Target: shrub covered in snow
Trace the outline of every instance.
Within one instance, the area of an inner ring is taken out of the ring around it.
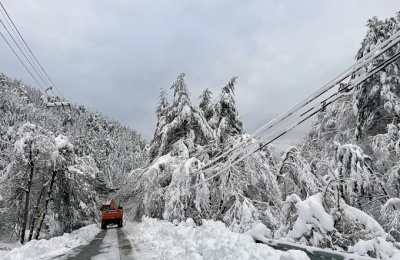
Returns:
[[[348,252],[350,252],[358,255],[376,257],[374,258],[383,259],[388,259],[394,255],[393,244],[388,242],[384,239],[380,237],[378,237],[367,241],[361,240],[354,245],[349,247]]]
[[[293,217],[288,219],[289,220],[286,226],[287,232],[286,239],[290,241],[296,241],[303,244],[319,247],[332,247],[332,235],[337,231],[335,231],[333,218],[326,212],[322,204],[322,193],[318,193],[309,197],[302,202],[299,197],[294,195],[289,196],[285,203],[284,212],[287,214],[294,214],[288,210],[294,205],[296,210]]]
[[[400,198],[391,198],[384,204],[381,210],[382,218],[385,222],[386,223],[385,225],[388,229],[388,233],[392,235],[397,241],[400,241]]]

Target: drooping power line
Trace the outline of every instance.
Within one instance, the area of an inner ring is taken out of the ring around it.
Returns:
[[[400,52],[394,55],[371,70],[361,75],[353,80],[350,85],[340,90],[328,98],[320,102],[313,106],[305,112],[296,117],[293,116],[307,105],[311,105],[319,97],[347,78],[352,76],[355,72],[372,62],[390,48],[399,43],[400,39],[400,30],[388,39],[377,46],[369,53],[323,87],[307,98],[277,118],[271,121],[262,127],[247,139],[241,142],[208,163],[195,172],[206,170],[214,164],[224,157],[234,157],[228,165],[219,170],[214,174],[202,182],[193,186],[193,188],[197,187],[209,181],[224,172],[231,167],[242,161],[261,149],[300,125],[307,120],[344,95],[348,94],[355,87],[375,74],[380,70],[400,57]],[[252,140],[266,141],[257,148],[251,148],[239,157],[233,156],[235,150],[248,147],[252,145]],[[282,128],[288,125],[290,128]],[[289,122],[285,121],[287,118]]]
[[[43,67],[40,63],[23,37],[14,23],[10,16],[1,2],[0,1],[0,5],[1,7],[4,11],[8,18],[11,22],[13,26],[29,51],[32,56],[35,60],[38,65],[39,65],[41,69],[48,79],[52,84],[56,90],[57,90],[61,97],[65,100],[65,98],[46,72]],[[38,75],[40,75],[39,72]],[[22,53],[22,50],[21,51]]]
[[[46,78],[45,77],[40,69],[32,56],[28,50],[25,44],[22,42],[21,37],[19,37],[14,27],[11,23],[10,19],[8,19],[5,13],[5,11],[0,8],[0,12],[2,15],[4,19],[13,33],[13,34],[18,41],[20,45],[24,51],[27,55],[30,60],[42,77],[42,78]],[[45,84],[46,86],[50,84],[46,81]]]
[[[28,62],[39,77],[43,82],[46,86],[47,84],[39,73],[28,58],[27,57],[23,51],[22,50],[18,43],[17,43],[15,39],[7,28],[3,22],[1,18],[0,17],[0,22],[6,30],[9,35],[14,42],[15,44],[23,55]]]
[[[252,139],[260,140],[265,137],[265,133],[273,131],[275,127],[281,128],[285,120],[295,115],[298,111],[317,99],[319,97],[326,93],[338,84],[350,76],[361,68],[367,65],[400,41],[400,30],[394,34],[385,41],[378,45],[363,57],[332,80],[299,103],[292,108],[282,114],[277,118],[272,120],[260,128],[247,139],[235,145],[225,152],[215,158],[195,172],[206,169],[215,164],[223,158],[228,157],[238,150],[248,146],[252,144]],[[317,107],[313,106],[299,117],[304,117],[307,113],[316,109]]]
[[[45,91],[43,87],[40,84],[37,79],[36,79],[28,68],[21,59],[12,47],[3,34],[0,31],[0,34],[11,49],[13,52],[17,57],[22,64],[32,77],[43,91]]]

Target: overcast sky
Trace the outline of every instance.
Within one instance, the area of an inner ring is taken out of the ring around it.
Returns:
[[[34,53],[63,95],[72,102],[103,113],[138,131],[145,139],[150,140],[156,124],[155,110],[161,87],[169,92],[170,85],[180,73],[184,71],[193,103],[198,105],[198,97],[205,88],[210,88],[215,99],[224,84],[233,76],[237,76],[236,102],[247,133],[252,133],[264,124],[290,108],[326,83],[353,63],[355,55],[366,32],[365,21],[374,16],[384,19],[394,16],[400,9],[400,0],[373,1],[365,0],[319,0],[287,1],[211,0],[201,1],[179,0],[170,1],[86,0],[3,0],[2,3]],[[38,86],[0,37],[0,71],[13,78],[21,79],[34,86]],[[5,34],[4,28],[0,27],[0,31]]]

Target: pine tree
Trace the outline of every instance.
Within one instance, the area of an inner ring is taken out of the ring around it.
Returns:
[[[207,88],[207,89],[203,91],[199,97],[200,101],[199,107],[201,111],[203,111],[204,116],[208,122],[211,119],[214,114],[213,105],[211,99],[212,92]]]
[[[190,152],[195,152],[196,148],[196,145],[203,145],[207,143],[207,141],[213,138],[212,131],[206,120],[200,110],[191,104],[190,99],[190,94],[184,79],[185,74],[181,73],[178,77],[172,84],[171,88],[174,92],[174,100],[172,105],[167,110],[165,124],[159,124],[155,132],[156,133],[152,141],[149,150],[150,152],[149,157],[153,160],[157,157],[164,155],[173,150],[176,143],[180,140],[182,140],[188,148]]]
[[[167,93],[162,89],[161,88],[159,99],[158,105],[156,110],[157,118],[159,119],[164,116],[165,116],[167,111],[166,110],[169,106],[168,100],[167,97]]]
[[[307,161],[302,157],[298,147],[292,146],[287,149],[282,157],[282,161],[280,167],[279,174],[280,174],[279,178],[278,178],[282,186],[283,193],[295,191],[302,199],[306,199],[306,198],[319,192],[319,188],[321,187],[321,183],[317,178],[312,171],[311,167]]]
[[[147,152],[150,158],[155,158],[158,154],[159,151],[157,150],[160,145],[161,145],[161,141],[162,133],[160,132],[164,127],[167,122],[167,117],[169,105],[166,92],[162,89],[161,90],[158,105],[156,109],[156,113],[158,121],[157,122],[156,129],[153,135],[150,148]]]
[[[237,77],[233,77],[222,89],[218,99],[215,105],[215,112],[214,116],[210,121],[211,126],[215,129],[215,134],[217,138],[220,143],[224,143],[228,141],[232,137],[243,134],[243,124],[240,119],[240,117],[235,104],[234,95],[235,85]]]

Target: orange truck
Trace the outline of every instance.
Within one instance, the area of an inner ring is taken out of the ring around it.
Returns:
[[[116,203],[114,199],[110,199],[112,200],[107,203],[102,204],[100,209],[101,211],[101,229],[106,229],[107,225],[111,225],[113,224],[118,225],[118,228],[121,228],[123,225],[123,208],[120,206],[116,207]]]

